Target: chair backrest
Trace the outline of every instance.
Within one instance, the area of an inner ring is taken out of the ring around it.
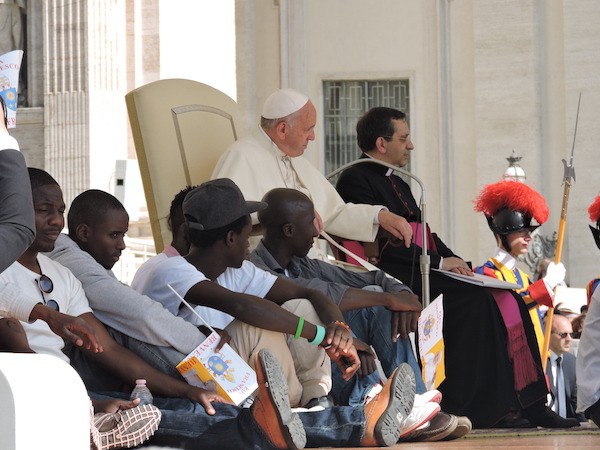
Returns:
[[[239,134],[237,104],[230,97],[214,88],[192,80],[176,79],[166,79],[147,84],[130,92],[125,96],[132,132],[140,169],[156,251],[160,252],[172,237],[166,224],[171,202],[176,193],[188,185],[196,185],[208,180],[220,156],[237,138]]]

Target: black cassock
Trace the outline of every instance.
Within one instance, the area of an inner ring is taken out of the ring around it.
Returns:
[[[513,366],[507,351],[507,332],[501,315],[490,289],[455,280],[440,273],[431,271],[430,276],[431,299],[444,294],[444,330],[446,379],[438,389],[443,393],[442,408],[445,412],[469,417],[475,427],[482,428],[492,426],[514,409],[521,409],[541,401],[545,401],[547,391],[534,330],[527,308],[520,296],[511,291],[518,305],[528,343],[538,374],[538,380],[517,392],[514,386]],[[370,163],[351,166],[340,175],[336,188],[346,202],[384,205],[392,212],[405,218],[410,222],[420,222],[420,210],[407,183],[395,174],[389,174],[386,167]],[[380,268],[407,284],[415,294],[421,296],[421,277],[419,263],[421,248],[414,244],[408,249],[402,244],[394,245],[385,238],[379,240],[380,254]],[[435,250],[429,250],[432,267],[439,267],[440,257],[457,256],[432,232],[430,242],[434,242]]]

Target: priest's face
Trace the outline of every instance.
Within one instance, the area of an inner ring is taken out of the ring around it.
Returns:
[[[382,154],[382,159],[390,164],[400,167],[406,166],[409,160],[410,153],[414,148],[413,144],[410,138],[410,132],[408,124],[404,119],[392,119],[395,131],[393,135],[385,138],[383,143],[385,151]]]

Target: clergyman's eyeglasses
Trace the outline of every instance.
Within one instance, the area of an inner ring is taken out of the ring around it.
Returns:
[[[380,136],[383,137],[384,139],[391,140],[389,141],[396,139],[400,142],[403,143],[407,143],[405,142],[411,141],[410,135],[408,135],[404,137],[386,136]]]

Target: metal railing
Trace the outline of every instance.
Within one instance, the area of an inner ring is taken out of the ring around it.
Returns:
[[[151,238],[146,239],[125,237],[126,249],[122,252],[121,257],[113,268],[113,272],[120,281],[129,285],[133,279],[136,271],[143,263],[156,254],[154,242]]]

